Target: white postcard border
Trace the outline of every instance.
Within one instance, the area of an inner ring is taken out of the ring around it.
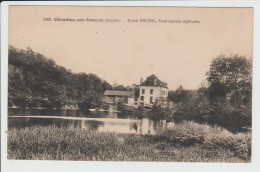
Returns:
[[[79,1],[75,2],[65,1],[64,2],[58,1],[53,2],[49,1],[41,2],[28,1],[20,2],[22,1],[4,2],[1,3],[1,171],[5,172],[26,171],[24,172],[34,171],[43,172],[50,171],[102,171],[106,170],[125,171],[131,171],[135,170],[142,171],[162,171],[166,170],[193,171],[209,171],[213,172],[224,171],[257,171],[260,167],[260,133],[260,125],[258,124],[260,121],[260,105],[259,107],[260,99],[260,91],[256,88],[260,88],[260,50],[258,46],[260,45],[260,5],[259,1],[239,1],[234,1],[137,1],[93,1],[89,2]],[[8,66],[8,5],[73,5],[77,6],[79,5],[102,6],[172,6],[207,7],[254,7],[254,16],[253,61],[253,119],[252,117],[253,125],[253,133],[252,137],[253,141],[252,150],[252,163],[193,163],[161,162],[156,163],[152,162],[103,162],[81,161],[48,161],[26,160],[7,160],[7,132],[7,92],[8,84],[7,86]]]

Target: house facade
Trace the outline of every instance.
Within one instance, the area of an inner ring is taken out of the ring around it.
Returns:
[[[154,75],[152,75],[148,77],[147,78],[144,82],[140,83],[139,98],[139,105],[144,106],[152,106],[152,105],[156,100],[156,99],[161,97],[166,98],[167,98],[168,94],[168,90],[167,83],[161,81]]]
[[[144,81],[141,78],[141,81],[140,85],[137,85],[133,84],[132,89],[132,91],[124,91],[110,90],[106,90],[104,94],[103,101],[104,102],[111,104],[117,104],[118,102],[123,103],[130,106],[147,106],[151,107],[158,97],[159,98],[167,98],[168,94],[168,90],[167,83],[160,81],[154,74],[150,76]]]

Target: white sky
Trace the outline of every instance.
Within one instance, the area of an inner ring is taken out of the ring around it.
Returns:
[[[252,42],[253,12],[252,8],[183,8],[161,7],[83,7],[14,6],[10,7],[9,30],[9,44],[19,48],[31,47],[33,50],[53,59],[57,64],[72,70],[74,72],[80,72],[93,73],[106,80],[112,85],[116,82],[123,85],[139,84],[140,78],[145,78],[153,73],[161,80],[167,82],[170,89],[174,89],[180,84],[189,89],[195,89],[199,87],[201,82],[206,80],[205,74],[209,69],[210,61],[215,57],[221,54],[229,55],[234,54],[244,55],[251,59],[252,55]],[[45,22],[41,19],[45,17],[60,18],[115,18],[120,19],[125,22],[119,23],[56,22]],[[142,18],[194,20],[200,21],[200,24],[174,24],[128,23],[126,19],[142,19]]]

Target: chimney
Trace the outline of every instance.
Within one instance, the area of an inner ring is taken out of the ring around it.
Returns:
[[[143,82],[143,78],[141,78],[140,81],[140,86]]]

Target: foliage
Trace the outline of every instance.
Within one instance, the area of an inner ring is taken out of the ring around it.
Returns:
[[[170,130],[166,131],[158,136],[157,140],[167,140],[170,144],[184,146],[193,146],[197,144],[202,145],[203,148],[206,148],[211,150],[215,149],[220,149],[233,152],[237,156],[241,158],[246,160],[250,159],[251,155],[251,133],[240,133],[234,134],[222,128],[216,126],[212,127],[205,124],[204,125],[192,122],[185,121],[179,124],[176,124],[176,126]]]
[[[156,120],[160,120],[164,119],[168,121],[172,121],[173,119],[174,109],[172,108],[172,104],[169,102],[164,98],[157,98],[154,103],[152,108],[149,112],[149,117],[152,119]]]
[[[215,58],[212,62],[210,66],[210,70],[207,74],[207,80],[209,84],[208,90],[209,92],[209,96],[211,99],[215,99],[219,97],[223,97],[228,99],[231,104],[236,107],[240,104],[251,104],[252,81],[252,62],[244,57],[236,55],[229,57],[222,55],[218,56],[220,57]]]
[[[48,108],[77,107],[84,109],[97,106],[100,104],[103,92],[108,89],[112,89],[111,85],[97,76],[93,74],[78,73],[78,74],[72,72],[63,67],[56,65],[54,61],[45,57],[44,55],[34,52],[29,48],[26,50],[21,50],[10,46],[9,51],[8,80],[9,84],[8,89],[8,100],[9,106],[27,107],[34,108],[42,107],[43,108]]]
[[[21,129],[10,129],[8,132],[8,159],[32,159],[37,160],[41,159],[48,160],[78,160],[111,161],[155,161],[200,162],[250,162],[251,156],[251,138],[250,134],[241,133],[237,134],[233,134],[219,127],[211,127],[207,125],[203,125],[192,122],[186,122],[176,125],[173,129],[158,135],[146,135],[122,134],[99,132],[91,130],[83,130],[76,128],[60,128],[53,126],[37,126]],[[193,140],[197,141],[190,144]]]
[[[176,106],[174,108],[175,112],[174,113],[175,118],[176,118],[180,117],[185,119],[187,118],[190,120],[192,120],[197,113],[197,106],[199,102],[198,99],[198,95],[196,91],[190,90],[185,90],[181,85],[179,88],[174,91],[169,91],[168,101],[172,101]]]
[[[159,120],[161,119],[181,121],[184,120],[191,120],[204,123],[216,124],[236,132],[251,127],[252,101],[252,61],[242,56],[234,55],[228,57],[221,55],[212,60],[209,71],[206,74],[207,85],[202,85],[198,90],[186,90],[181,86],[174,91],[169,91],[167,100],[157,99],[150,112],[142,108],[136,109],[131,109],[123,107],[118,107],[124,114],[131,114],[137,118],[148,117]],[[11,106],[34,108],[79,108],[84,109],[96,107],[100,105],[102,101],[102,96],[105,90],[131,90],[130,86],[125,87],[121,85],[116,84],[112,87],[111,85],[94,74],[78,73],[74,73],[61,66],[56,65],[54,61],[45,57],[44,55],[34,52],[29,48],[26,50],[21,50],[10,46],[9,49],[8,80],[9,84],[8,91],[8,105]],[[138,86],[135,86],[135,95],[138,96],[139,92]]]
[[[131,89],[131,87],[127,86],[128,87],[124,87],[123,85],[115,85],[113,88],[113,90],[122,91],[130,91]]]
[[[187,99],[188,99],[188,90],[184,90],[182,86],[180,86],[174,91],[169,91],[168,99],[174,102],[175,103],[179,103]]]
[[[251,60],[247,59],[246,57],[235,55],[228,57],[221,55],[219,57],[215,58],[212,62],[210,66],[210,70],[207,74],[208,87],[206,91],[206,95],[211,108],[208,109],[208,118],[215,123],[223,126],[228,128],[228,126],[233,126],[233,128],[237,128],[250,127],[251,123],[252,86],[252,64]]]
[[[118,114],[120,118],[128,117],[130,116],[135,118],[140,119],[147,117],[148,117],[149,111],[140,106],[136,108],[137,107],[129,106],[128,106],[124,104],[118,103],[118,106],[117,107],[119,111],[120,111],[122,112]]]
[[[176,104],[174,115],[174,120],[191,120],[203,123],[217,124],[218,125],[226,128],[234,132],[243,131],[251,126],[252,83],[252,62],[246,58],[236,55],[228,57],[221,55],[212,61],[209,72],[206,73],[208,84],[202,84],[200,88],[196,90],[186,90],[181,86],[174,91],[169,91],[168,100]]]

